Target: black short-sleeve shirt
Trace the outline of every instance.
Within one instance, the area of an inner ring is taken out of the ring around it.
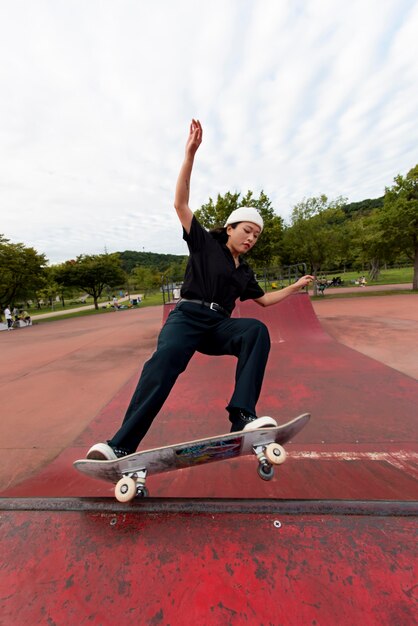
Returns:
[[[256,280],[253,271],[247,263],[240,257],[240,266],[236,267],[233,257],[228,247],[216,239],[202,227],[194,216],[189,235],[183,228],[183,238],[187,243],[190,254],[180,295],[185,298],[202,300],[208,302],[215,302],[231,313],[235,306],[235,301],[239,297],[241,301],[263,297],[264,292]]]

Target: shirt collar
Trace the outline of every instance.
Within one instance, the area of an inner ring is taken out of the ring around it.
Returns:
[[[223,248],[225,253],[234,265],[235,267],[235,264],[233,256],[230,250],[226,244],[221,244],[222,248]],[[248,264],[241,255],[237,258],[239,259],[239,265],[236,267],[244,267],[248,266]]]

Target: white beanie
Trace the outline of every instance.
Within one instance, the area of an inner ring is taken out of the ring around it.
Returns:
[[[224,226],[225,227],[231,224],[234,224],[240,222],[250,222],[255,224],[260,227],[261,231],[263,230],[263,220],[259,212],[253,207],[240,207],[232,212],[229,216]]]

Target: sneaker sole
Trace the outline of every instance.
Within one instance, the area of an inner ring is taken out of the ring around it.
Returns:
[[[86,459],[91,460],[99,460],[103,461],[108,460],[116,460],[117,456],[116,455],[107,444],[96,444],[86,453]]]

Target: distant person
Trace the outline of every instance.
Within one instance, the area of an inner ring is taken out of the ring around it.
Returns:
[[[4,310],[4,315],[5,317],[8,330],[12,330],[13,328],[13,319],[12,314],[10,308],[10,304],[9,306],[8,304]]]
[[[31,325],[31,318],[29,314],[26,310],[21,310],[20,313],[20,318],[27,326],[30,325]]]
[[[308,285],[314,278],[308,275],[280,291],[265,293],[256,280],[253,271],[243,258],[256,244],[263,231],[263,219],[254,207],[240,207],[230,214],[223,227],[210,233],[201,226],[189,207],[189,188],[195,154],[202,141],[202,128],[198,121],[192,120],[184,158],[177,182],[174,204],[190,254],[180,299],[169,315],[159,335],[157,349],[145,365],[121,426],[108,442],[93,445],[87,453],[87,458],[104,460],[113,459],[135,452],[167,398],[179,374],[184,371],[195,352],[212,355],[234,355],[237,359],[235,388],[227,407],[232,432],[239,431],[246,427],[255,428],[278,425],[272,418],[257,418],[256,405],[260,393],[270,347],[268,328],[258,319],[230,318],[238,298],[242,301],[251,299],[263,307],[274,305]]]

